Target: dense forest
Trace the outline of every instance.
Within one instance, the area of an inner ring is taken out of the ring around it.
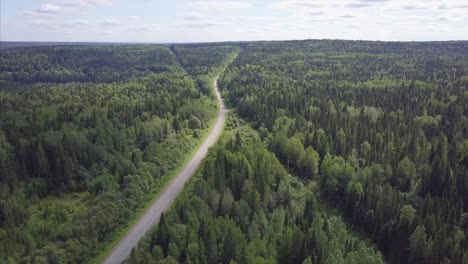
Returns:
[[[128,263],[359,263],[383,263],[382,255],[371,246],[348,230],[341,217],[325,212],[318,204],[313,184],[304,185],[300,179],[289,174],[272,152],[267,149],[256,132],[236,118],[232,116],[228,121],[227,130],[217,147],[213,148],[193,181],[178,199],[172,209],[162,216],[158,225],[129,257]]]
[[[127,263],[468,263],[468,42],[388,42],[321,40],[294,41],[124,46],[63,46],[5,49],[0,57],[0,249],[0,263],[86,263],[96,256],[103,247],[164,184],[208,129],[216,112],[212,80],[220,75],[219,84],[226,102],[232,109],[222,136],[173,206],[162,216],[159,223],[131,253]]]
[[[157,226],[131,255],[128,263],[452,263],[468,263],[468,42],[445,42],[415,43],[311,40],[307,41],[241,43],[241,53],[220,77],[220,84],[225,98],[241,119],[232,116],[223,139],[208,157],[193,182]]]
[[[306,183],[315,183],[322,201],[339,210],[355,231],[365,233],[392,263],[468,263],[468,42],[393,43],[356,41],[294,41],[290,42],[255,43],[247,44],[239,56],[222,77],[221,86],[229,103],[258,130],[263,140],[276,155],[289,172],[300,177]]]
[[[35,83],[39,82],[52,83],[85,82],[103,82],[107,83],[145,76],[151,73],[162,73],[168,71],[181,70],[177,65],[177,59],[167,47],[138,45],[140,46],[64,46],[42,47],[28,47],[2,50],[0,58],[0,78],[2,82],[9,81],[19,83]]]
[[[213,59],[203,62],[204,83],[200,82],[198,74],[189,75],[179,61],[187,61],[182,53],[179,59],[170,48],[165,46],[120,46],[74,47],[51,47],[23,48],[3,50],[0,57],[1,80],[0,87],[0,216],[0,263],[87,263],[110,241],[117,230],[124,227],[138,210],[150,200],[170,178],[172,173],[199,142],[216,113],[217,105],[211,94],[213,74],[235,56],[236,49],[220,47],[209,49]]]

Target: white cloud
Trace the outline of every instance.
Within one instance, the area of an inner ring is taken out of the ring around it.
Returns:
[[[62,0],[52,3],[47,3],[42,5],[34,11],[28,10],[21,10],[18,14],[22,16],[37,16],[50,15],[62,13],[73,14],[78,10],[80,10],[94,6],[108,6],[113,4],[113,0]]]
[[[259,22],[262,21],[268,21],[278,19],[274,17],[260,16],[226,16],[222,19],[231,20],[234,22],[238,22],[243,21],[243,22],[248,21],[252,22],[255,21]]]
[[[442,4],[437,8],[442,9],[449,9],[449,7],[444,3]]]
[[[73,40],[128,41],[205,41],[228,40],[277,39],[329,38],[397,40],[420,40],[467,39],[468,33],[465,25],[468,20],[468,6],[466,0],[448,0],[442,1],[428,0],[258,0],[190,0],[184,3],[178,1],[162,0],[157,1],[151,0],[136,1],[128,0],[30,0],[32,4],[27,10],[8,10],[19,15],[2,18],[2,38],[7,39],[56,40],[72,40],[62,33],[71,32]],[[144,10],[155,10],[172,18],[164,19]],[[101,32],[113,32],[106,37]]]
[[[365,3],[351,3],[343,5],[347,8],[362,8],[369,7],[372,5]]]
[[[369,2],[374,3],[383,2],[387,2],[391,0],[360,0],[363,2]]]
[[[190,7],[203,10],[220,10],[239,9],[248,8],[252,6],[250,3],[239,1],[226,1],[228,0],[223,1],[208,0],[204,1],[197,1],[189,4]]]
[[[207,22],[211,23],[213,20],[228,21],[235,23],[244,22],[258,22],[275,20],[276,18],[275,17],[257,16],[224,16],[218,17],[215,15],[209,15],[198,13],[187,13],[182,15],[182,17],[184,21],[196,23],[197,22]]]
[[[114,19],[107,18],[103,20],[102,23],[105,26],[109,26],[111,27],[123,25],[122,24],[121,22]]]
[[[58,13],[62,11],[62,8],[58,6],[51,4],[44,4],[39,7],[37,11],[41,13]]]
[[[214,22],[204,22],[202,23],[196,23],[186,24],[186,27],[193,28],[202,28],[213,27],[222,25],[226,25],[226,23],[220,22],[222,23]]]
[[[62,0],[58,3],[62,6],[66,7],[75,8],[91,6],[108,6],[113,4],[113,0]]]
[[[206,18],[206,16],[202,14],[196,13],[188,13],[183,15],[183,19],[187,21],[192,21],[201,20],[205,18]]]
[[[204,20],[202,21],[193,22],[185,23],[182,25],[189,28],[201,28],[212,27],[229,25],[233,25],[233,23],[219,20]]]
[[[18,15],[23,16],[39,17],[47,15],[48,14],[37,12],[38,11],[22,10],[18,12]]]
[[[428,9],[428,7],[427,6],[415,5],[412,4],[409,4],[401,6],[402,9],[407,10],[419,10]]]
[[[323,16],[325,13],[322,11],[312,11],[314,12],[309,12],[308,15],[313,16]]]
[[[85,20],[74,20],[76,21],[72,21],[63,23],[62,22],[59,26],[66,28],[85,28],[89,26],[89,21]]]
[[[323,3],[311,1],[302,0],[281,0],[283,1],[278,1],[273,3],[268,6],[273,9],[284,10],[294,10],[308,8],[315,8],[320,7]]]

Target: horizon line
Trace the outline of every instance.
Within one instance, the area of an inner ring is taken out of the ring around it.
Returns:
[[[464,42],[468,41],[468,39],[460,39],[438,40],[383,40],[373,39],[375,40],[367,39],[350,39],[328,38],[307,38],[305,39],[277,39],[267,40],[263,39],[253,40],[229,40],[207,41],[151,41],[134,41],[136,42],[128,41],[70,41],[66,40],[62,41],[34,40],[0,40],[0,43],[55,43],[72,44],[76,43],[91,44],[167,44],[185,44],[222,43],[226,43],[230,42],[235,43],[262,42],[276,42],[299,41],[315,41],[319,40],[326,41],[351,41],[374,42],[386,42],[401,43],[418,42],[422,43],[437,42]]]

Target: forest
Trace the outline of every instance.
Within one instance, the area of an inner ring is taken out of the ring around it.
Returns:
[[[332,213],[325,212],[317,201],[314,184],[304,185],[300,178],[291,176],[273,153],[266,148],[258,133],[245,124],[235,116],[231,116],[226,125],[226,131],[217,146],[212,149],[195,178],[176,202],[170,211],[163,215],[158,225],[132,253],[127,263],[363,263],[383,263],[382,254],[347,228],[342,218]]]
[[[7,49],[0,55],[0,165],[0,247],[0,259],[7,263],[86,263],[93,259],[116,231],[130,221],[133,214],[163,186],[179,163],[197,144],[209,127],[216,112],[212,81],[218,75],[224,100],[231,109],[223,134],[177,200],[131,254],[126,263],[468,263],[468,41],[426,42],[395,42],[328,40],[304,40],[300,41],[270,41],[159,45],[103,46],[62,46]]]
[[[221,84],[225,98],[259,133],[265,143],[291,174],[296,175],[306,183],[314,183],[322,202],[339,211],[353,229],[371,239],[390,263],[468,263],[468,89],[468,42],[438,42],[416,43],[345,41],[326,41],[298,41],[248,44],[222,77]]]
[[[155,228],[132,254],[127,263],[440,263],[468,263],[468,53],[468,42],[446,42],[414,43],[316,40],[298,41],[240,43],[241,52],[221,76],[220,83],[224,98],[234,110],[223,138],[212,151],[192,183]]]
[[[112,238],[115,233],[132,219],[133,215],[159,191],[170,178],[173,172],[197,144],[210,125],[217,110],[217,104],[211,95],[213,75],[237,52],[237,48],[215,47],[208,52],[217,56],[209,57],[200,50],[198,54],[207,57],[200,72],[189,74],[178,61],[184,61],[188,70],[194,63],[181,52],[176,56],[174,52],[179,47],[155,46],[114,46],[80,47],[59,46],[9,49],[1,52],[0,120],[0,263],[85,263],[91,261]]]

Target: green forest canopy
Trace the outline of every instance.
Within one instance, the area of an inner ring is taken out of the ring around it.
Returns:
[[[88,261],[99,252],[99,245],[128,221],[138,205],[165,181],[164,177],[195,144],[215,113],[212,80],[236,54],[241,52],[220,76],[220,87],[227,102],[235,111],[229,119],[222,140],[212,149],[195,178],[129,259],[128,263],[178,263],[413,263],[468,263],[468,42],[382,42],[327,40],[292,41],[173,45],[169,46],[75,47],[19,48],[2,54],[1,59],[0,180],[0,242],[7,250],[1,253],[1,259],[31,263],[72,263]]]
[[[32,263],[88,263],[112,238],[116,231],[125,226],[132,217],[168,180],[171,173],[197,144],[216,114],[217,103],[211,96],[212,78],[201,83],[198,75],[188,75],[168,46],[110,46],[74,47],[57,47],[21,48],[2,51],[0,59],[1,76],[0,91],[0,165],[0,257],[1,261]],[[232,54],[220,48],[221,55],[204,63],[206,75],[218,70],[232,58]],[[218,54],[214,47],[209,53]]]

